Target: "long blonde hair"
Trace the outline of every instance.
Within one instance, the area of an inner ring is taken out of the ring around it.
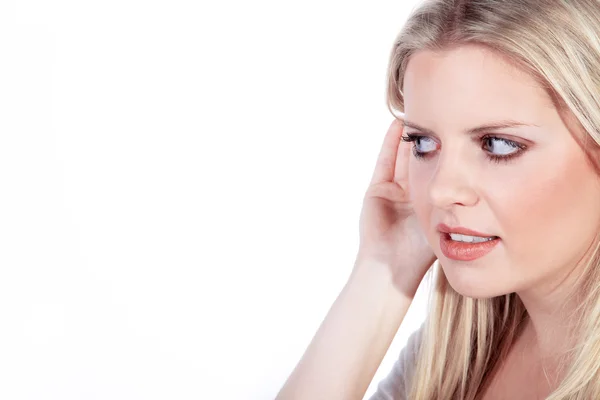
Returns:
[[[396,38],[389,58],[387,93],[387,105],[391,112],[404,112],[403,79],[410,56],[417,50],[441,50],[467,43],[482,45],[506,56],[521,68],[531,74],[548,93],[559,111],[569,115],[586,134],[585,146],[600,146],[600,0],[427,0],[414,10]],[[477,399],[490,381],[490,373],[506,355],[514,340],[519,334],[527,315],[526,308],[515,293],[487,299],[475,299],[460,295],[449,284],[440,265],[437,261],[430,271],[433,283],[429,307],[411,386],[410,399],[426,400],[441,399]],[[578,342],[564,359],[565,376],[546,400],[572,399],[587,400],[600,398],[600,241],[598,237],[590,246],[588,256],[582,261],[583,271],[571,295],[581,299],[574,313]]]

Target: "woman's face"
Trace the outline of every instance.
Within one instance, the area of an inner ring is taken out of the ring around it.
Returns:
[[[561,283],[587,252],[600,225],[600,180],[577,141],[584,133],[567,127],[547,94],[532,77],[506,62],[504,58],[483,47],[471,45],[459,47],[440,54],[422,50],[411,57],[404,78],[405,124],[404,135],[424,136],[412,144],[424,158],[411,157],[409,164],[410,195],[420,224],[441,264],[451,286],[465,296],[483,298],[532,289],[551,291]],[[463,227],[500,238],[492,251],[474,260],[466,261],[447,257],[441,249],[439,223],[455,227]],[[477,127],[509,122],[523,125],[466,133]],[[489,159],[494,156],[507,158]]]

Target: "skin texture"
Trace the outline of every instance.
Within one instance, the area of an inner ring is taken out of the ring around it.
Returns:
[[[414,144],[419,151],[430,152],[423,160],[412,156],[409,162],[409,182],[411,199],[420,225],[453,288],[466,297],[484,298],[517,292],[531,316],[524,335],[531,357],[540,360],[550,357],[564,347],[568,309],[559,310],[579,271],[578,263],[587,253],[600,227],[600,178],[579,144],[585,133],[559,113],[548,95],[533,78],[493,51],[477,45],[464,45],[440,52],[424,50],[416,53],[410,59],[404,79],[405,121],[432,131],[427,133],[413,127],[405,127],[404,133],[427,136]],[[438,223],[464,227],[500,237],[501,241],[492,252],[479,259],[467,262],[447,259],[440,249]],[[533,125],[485,131],[478,134],[466,134],[467,129],[507,120]],[[522,151],[497,140],[480,140],[487,134],[511,140],[528,147]],[[522,152],[506,163],[490,161],[485,155],[509,155],[516,151]],[[595,149],[592,156],[599,157]]]

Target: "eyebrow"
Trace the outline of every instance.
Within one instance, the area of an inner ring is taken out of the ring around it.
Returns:
[[[477,134],[488,131],[494,131],[507,128],[520,127],[539,127],[539,125],[533,124],[527,124],[511,120],[506,120],[490,124],[483,125],[466,130],[465,133],[470,135]],[[414,123],[404,120],[403,123],[404,126],[416,129],[422,132],[430,135],[437,136],[432,130],[422,127]]]

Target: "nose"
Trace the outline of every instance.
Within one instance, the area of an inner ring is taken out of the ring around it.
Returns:
[[[456,205],[469,206],[474,206],[478,201],[478,196],[474,186],[474,169],[467,164],[458,154],[453,156],[448,153],[439,155],[437,164],[430,179],[428,190],[429,199],[431,204],[435,207],[441,209],[449,209]]]

